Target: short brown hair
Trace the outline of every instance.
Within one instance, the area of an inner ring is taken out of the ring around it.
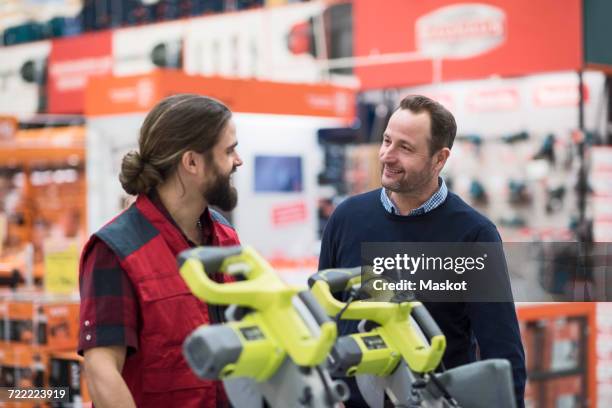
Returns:
[[[429,113],[431,124],[431,130],[430,128],[431,137],[429,145],[431,156],[437,151],[445,147],[452,148],[453,143],[456,135],[457,128],[454,116],[443,106],[439,103],[427,97],[420,95],[409,95],[401,100],[399,109],[407,109],[414,113],[420,113],[424,111]]]
[[[222,103],[214,99],[199,95],[191,94],[178,94],[166,98],[159,102],[147,115],[140,130],[139,145],[139,150],[129,152],[123,157],[119,179],[124,190],[129,194],[137,194],[146,193],[167,179],[176,169],[184,153],[189,150],[199,153],[210,154],[211,150],[217,143],[223,130],[231,117],[231,111]]]

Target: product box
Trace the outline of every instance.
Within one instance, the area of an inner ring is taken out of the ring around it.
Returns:
[[[29,345],[35,344],[33,321],[34,315],[34,303],[27,301],[14,301],[10,300],[8,303],[8,323],[6,335],[7,341],[10,345],[20,344]]]
[[[26,345],[17,344],[0,351],[0,386],[5,387],[20,387],[24,388],[33,387],[44,387],[47,382],[46,370],[48,362],[48,353],[43,349]]]
[[[74,302],[72,303],[50,303],[39,306],[38,320],[37,322],[39,343],[50,350],[75,350],[78,346],[79,303]]]
[[[580,366],[581,352],[582,324],[579,318],[561,319],[548,320],[545,329],[543,349],[543,368],[547,371],[561,371],[574,369]]]
[[[74,406],[81,406],[81,404],[91,401],[87,388],[83,367],[83,358],[74,352],[52,352],[50,355],[49,372],[49,387],[68,387],[68,391],[70,396],[70,403]],[[57,407],[63,406],[68,403],[56,403],[50,406]]]
[[[8,314],[8,302],[5,297],[0,294],[0,349],[4,347],[8,342],[8,321],[9,323]]]
[[[577,376],[564,377],[548,380],[545,385],[546,402],[546,406],[541,408],[581,408],[587,405],[586,404],[583,398],[584,385],[582,376],[576,375]]]
[[[4,329],[0,331],[3,335],[4,340],[0,345],[24,344],[44,348],[50,350],[75,350],[78,344],[79,303],[75,302],[45,302],[22,300],[7,301],[7,310],[3,325]],[[0,318],[2,314],[2,308],[0,304]]]
[[[537,340],[542,336],[542,328],[539,321],[531,321],[527,322],[521,321],[520,324],[521,337],[525,352],[526,366],[528,372],[539,371],[541,366],[541,362],[537,360],[541,359],[542,355],[540,348],[537,343]]]
[[[14,344],[9,347],[3,348],[0,352],[0,387],[17,387],[22,388],[43,387],[47,387],[48,353],[43,349],[23,344]],[[0,402],[0,408],[36,408],[45,406],[42,401],[30,401],[8,402]]]

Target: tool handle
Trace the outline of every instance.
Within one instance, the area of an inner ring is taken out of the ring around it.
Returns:
[[[352,268],[344,268],[328,269],[322,270],[311,276],[308,281],[309,287],[312,287],[317,281],[321,280],[327,282],[331,293],[334,294],[342,292],[347,289],[350,281],[361,277],[361,267],[356,267]]]
[[[321,326],[325,323],[333,321],[328,317],[323,308],[321,307],[312,293],[308,291],[302,291],[298,293],[298,296],[312,315],[317,324]]]
[[[209,304],[227,305],[234,304],[260,309],[268,306],[260,300],[267,297],[271,300],[283,298],[285,303],[290,302],[290,298],[298,291],[284,284],[274,273],[270,265],[250,247],[235,246],[222,248],[201,247],[182,252],[179,256],[179,272],[194,295]],[[241,273],[245,275],[245,280],[222,284],[214,281],[210,276],[217,272],[228,274]]]
[[[415,303],[411,311],[412,316],[419,326],[429,342],[436,336],[444,335],[441,330],[429,312],[423,304]]]
[[[200,247],[181,252],[178,258],[180,267],[188,258],[198,258],[203,265],[207,275],[212,276],[214,273],[226,271],[221,271],[221,267],[226,258],[241,254],[244,249],[240,246],[230,246],[226,247]]]
[[[345,308],[346,304],[334,298],[326,280],[320,279],[313,283],[311,290],[312,294],[328,316],[332,317],[343,311],[342,318],[352,320],[370,320],[382,324],[396,313],[400,309],[404,310],[405,315],[407,318],[411,305],[407,303],[400,304],[388,302],[373,302],[360,300],[354,301]]]

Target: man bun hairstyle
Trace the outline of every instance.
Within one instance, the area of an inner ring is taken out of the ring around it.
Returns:
[[[430,131],[431,135],[429,146],[431,155],[445,147],[451,149],[457,132],[457,127],[455,119],[451,112],[446,109],[443,105],[425,96],[419,95],[408,95],[400,101],[400,109],[407,109],[414,113],[420,113],[425,111],[429,114],[431,125]]]
[[[119,177],[123,188],[128,194],[135,195],[148,192],[152,188],[160,184],[163,180],[162,176],[156,168],[150,164],[143,161],[138,151],[132,150],[123,157],[121,167],[121,172]]]
[[[138,151],[130,151],[123,157],[119,179],[124,190],[131,195],[145,194],[160,184],[175,172],[184,153],[190,150],[202,154],[209,154],[218,141],[222,132],[231,117],[231,112],[223,103],[208,97],[192,94],[178,94],[166,98],[159,102],[147,115],[140,130],[140,134],[138,142]]]

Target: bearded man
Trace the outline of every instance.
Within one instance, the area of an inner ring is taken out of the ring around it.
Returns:
[[[237,193],[230,180],[232,173],[243,163],[237,152],[236,130],[230,110],[219,101],[199,95],[183,94],[168,97],[157,104],[146,117],[140,131],[139,149],[124,155],[119,179],[126,193],[137,196],[135,203],[98,231],[93,234],[82,253],[79,273],[81,302],[80,317],[79,354],[84,355],[84,364],[89,391],[96,407],[199,407],[214,408],[228,404],[220,382],[200,380],[192,373],[182,355],[182,342],[195,328],[219,318],[219,309],[208,306],[192,295],[179,274],[176,258],[181,251],[196,246],[226,246],[239,244],[238,236],[228,222],[210,205],[230,212],[237,204]]]

